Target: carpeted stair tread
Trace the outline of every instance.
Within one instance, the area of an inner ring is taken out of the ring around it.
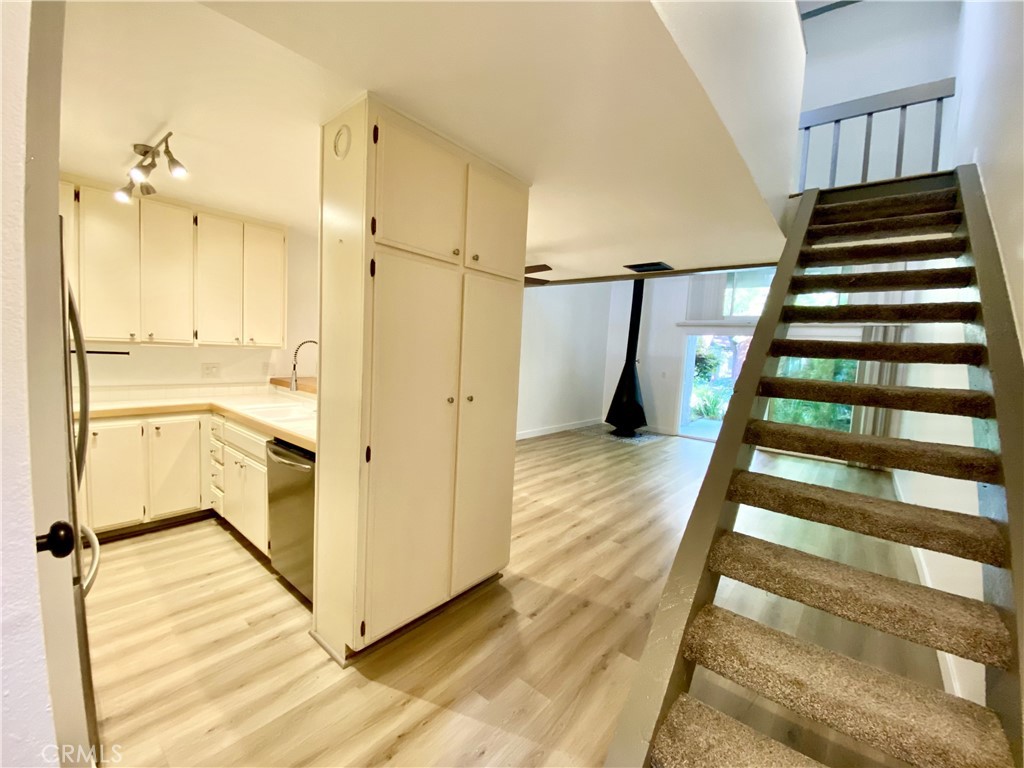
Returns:
[[[984,664],[1009,669],[1014,656],[1013,643],[1007,626],[993,605],[863,570],[756,538],[733,532],[721,536],[712,549],[709,558],[709,567],[713,572],[907,640]]]
[[[843,242],[859,240],[920,236],[924,235],[952,233],[961,223],[962,212],[955,210],[930,213],[887,217],[830,224],[817,224],[809,226],[806,233],[806,243]]]
[[[911,363],[950,364],[981,366],[987,362],[987,351],[983,344],[949,343],[899,343],[788,339],[776,339],[771,344],[769,354],[774,357],[865,360],[885,362]]]
[[[821,764],[730,717],[683,693],[670,708],[652,743],[651,756],[651,768],[820,768]]]
[[[895,216],[899,216],[946,211],[954,208],[957,200],[957,188],[949,188],[923,192],[872,198],[851,202],[827,204],[820,204],[815,207],[812,219],[812,224],[832,224]]]
[[[743,442],[752,445],[860,463],[872,466],[913,471],[978,482],[1002,484],[1002,469],[998,455],[986,449],[877,436],[857,435],[834,430],[757,420],[751,420],[746,429]]]
[[[937,303],[902,304],[861,304],[830,306],[805,306],[789,305],[784,307],[781,318],[784,323],[827,323],[850,322],[883,323],[906,323],[915,322],[928,323],[941,322],[974,323],[981,317],[981,304],[976,302],[943,302]]]
[[[1014,764],[997,715],[989,709],[810,644],[720,608],[708,605],[693,619],[684,636],[683,656],[800,714],[824,724],[909,763],[930,768],[1009,768]]]
[[[765,377],[760,380],[758,395],[769,397],[864,406],[932,413],[956,415],[985,419],[994,418],[995,410],[993,397],[987,391],[901,386],[887,386],[822,380],[775,377]]]
[[[864,264],[928,260],[960,257],[969,247],[969,240],[961,235],[947,238],[940,238],[900,242],[856,244],[828,247],[805,247],[801,248],[800,265],[809,268],[813,267]]]
[[[899,502],[747,471],[738,471],[733,475],[727,497],[730,501],[836,527],[877,538],[936,551],[998,567],[1006,567],[1009,562],[1004,526],[988,518]]]
[[[803,294],[821,292],[847,293],[873,291],[924,290],[962,288],[971,285],[975,280],[974,270],[970,267],[958,267],[954,268],[835,274],[797,275],[792,278],[790,285],[790,294]]]

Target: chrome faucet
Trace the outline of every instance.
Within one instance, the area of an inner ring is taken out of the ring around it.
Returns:
[[[293,358],[293,365],[289,389],[294,392],[298,390],[297,362],[297,356],[301,348],[307,344],[318,344],[317,340],[309,339],[303,341],[298,344],[294,351]]]

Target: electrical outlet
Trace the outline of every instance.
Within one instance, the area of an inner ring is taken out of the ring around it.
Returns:
[[[203,363],[201,367],[201,374],[203,379],[219,379],[221,375],[220,370],[220,363],[216,362],[210,363]]]

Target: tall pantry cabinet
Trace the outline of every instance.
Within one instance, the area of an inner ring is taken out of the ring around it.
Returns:
[[[509,561],[528,186],[368,96],[323,128],[321,279],[321,345],[313,636],[338,658],[360,650],[499,572]]]

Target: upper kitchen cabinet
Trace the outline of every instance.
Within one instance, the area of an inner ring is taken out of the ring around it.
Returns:
[[[76,202],[76,194],[74,185],[67,182],[59,182],[59,212],[62,223],[62,249],[65,277],[77,301],[80,297],[79,278],[78,235],[78,214]]]
[[[466,160],[437,137],[409,120],[387,113],[380,116],[375,127],[376,167],[376,202],[371,229],[376,242],[459,264],[463,252],[466,202]]]
[[[514,279],[521,279],[524,275],[528,200],[528,190],[523,185],[474,163],[469,166],[466,223],[466,239],[465,266]]]
[[[198,342],[202,344],[242,344],[243,223],[238,220],[207,214],[199,214],[197,218],[196,237],[196,326]],[[283,286],[277,290],[283,297]]]
[[[85,335],[88,339],[126,342],[140,340],[140,245],[139,202],[134,199],[127,204],[116,201],[110,192],[82,186],[80,190],[79,215],[79,245],[81,310]]]
[[[193,256],[194,248],[193,215],[190,209],[143,198],[141,202],[141,311],[143,340],[150,342],[191,343],[193,339]]]
[[[283,230],[245,222],[243,234],[243,338],[246,345],[282,347],[284,343],[285,282],[285,238]]]

